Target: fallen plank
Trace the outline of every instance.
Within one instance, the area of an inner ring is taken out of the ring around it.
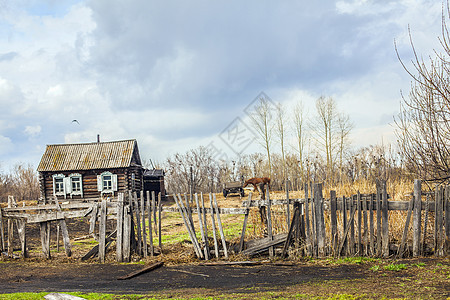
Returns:
[[[225,266],[236,265],[247,266],[256,265],[260,265],[263,263],[259,261],[237,261],[235,262],[225,262],[207,263],[200,264],[198,265],[205,266]]]
[[[84,261],[92,257],[94,257],[98,254],[99,250],[99,244],[97,244],[87,253],[80,259],[83,261]],[[109,244],[115,236],[117,232],[117,230],[116,228],[105,240],[105,250],[109,245]]]
[[[285,234],[280,234],[273,237],[273,240],[272,240],[268,238],[264,238],[254,243],[256,244],[252,246],[243,251],[242,254],[251,256],[268,250],[271,246],[272,247],[284,244],[286,240],[287,236],[287,234],[283,233]]]
[[[136,271],[124,276],[117,278],[117,280],[125,280],[130,279],[132,278],[148,272],[160,267],[165,263],[163,262],[157,262],[153,264],[140,270]]]

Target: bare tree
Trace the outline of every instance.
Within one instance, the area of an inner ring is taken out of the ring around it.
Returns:
[[[402,95],[400,114],[395,118],[396,134],[401,154],[406,160],[406,165],[414,172],[425,180],[437,181],[441,182],[450,180],[450,75],[450,36],[447,24],[450,14],[449,4],[447,2],[447,10],[442,12],[442,31],[440,39],[441,51],[435,50],[434,55],[429,57],[429,61],[426,61],[418,55],[415,49],[411,33],[409,29],[410,42],[413,54],[412,67],[407,67],[405,62],[400,57],[397,46],[395,46],[398,58],[403,67],[413,80],[408,98]]]
[[[296,136],[297,143],[297,150],[299,155],[298,162],[299,163],[302,182],[305,182],[305,168],[304,164],[305,146],[306,136],[305,123],[304,108],[303,104],[300,100],[296,105],[294,109],[294,124]]]
[[[286,165],[285,147],[286,125],[285,127],[286,122],[285,118],[286,118],[285,108],[284,107],[281,103],[277,103],[277,110],[276,129],[276,133],[279,139],[281,149],[282,167],[282,175],[285,180],[287,180]]]
[[[350,121],[349,116],[342,113],[340,113],[337,120],[338,124],[338,139],[339,139],[338,143],[339,167],[339,179],[342,184],[343,174],[343,164],[344,154],[345,150],[349,148],[350,141],[349,140],[349,135],[353,126],[353,125]]]
[[[271,111],[272,108],[269,100],[260,96],[258,104],[250,115],[251,120],[257,133],[259,143],[262,145],[266,152],[268,161],[269,169],[269,175],[270,177],[272,172],[271,163],[271,159],[270,155],[273,127],[273,119]]]

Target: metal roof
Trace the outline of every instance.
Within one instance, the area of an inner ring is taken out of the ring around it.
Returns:
[[[164,175],[164,170],[162,169],[146,169],[144,172],[143,176],[156,177],[163,177]]]
[[[74,144],[66,144],[48,145],[38,167],[37,171],[62,171],[81,170],[104,169],[129,167],[133,164],[141,165],[136,139],[119,141],[94,143]],[[134,152],[136,156],[133,162]]]

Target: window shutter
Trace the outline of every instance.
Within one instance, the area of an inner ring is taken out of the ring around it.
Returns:
[[[115,173],[113,176],[112,174],[112,189],[113,191],[117,191],[118,189],[118,177]]]
[[[80,186],[81,198],[83,198],[83,178],[84,177],[80,176]]]
[[[101,175],[97,175],[97,183],[98,191],[102,191],[103,190],[102,181],[102,177]]]
[[[65,177],[63,180],[64,186],[64,190],[65,194],[70,194],[72,191],[71,182],[71,178],[69,177]]]
[[[52,179],[53,183],[53,196],[56,196],[56,189],[55,184],[56,186],[55,181],[55,177],[54,175]]]

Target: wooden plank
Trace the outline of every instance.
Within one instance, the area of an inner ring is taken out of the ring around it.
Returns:
[[[425,209],[424,228],[423,237],[420,252],[421,255],[424,255],[424,252],[426,244],[427,229],[428,225],[429,211],[429,206],[430,208],[429,202],[430,194],[427,194],[426,197]]]
[[[185,212],[184,206],[182,200],[181,195],[178,195],[179,199],[175,198],[178,196],[174,195],[174,199],[176,203],[179,208],[179,211],[182,217],[184,223],[187,229],[194,248],[194,250],[198,258],[202,258],[202,254],[197,242],[196,236],[192,232],[192,225],[188,223],[190,222],[189,218]]]
[[[284,258],[287,256],[287,252],[291,241],[293,237],[294,229],[296,226],[298,216],[297,212],[298,208],[297,206],[294,210],[294,215],[290,224],[287,237],[285,242],[283,248],[282,252],[281,257]]]
[[[226,241],[224,233],[220,216],[220,214],[217,214],[217,221],[221,238],[222,243],[224,251],[224,255],[228,260],[228,253]],[[213,194],[215,209],[218,210],[218,205],[216,197],[216,194]]]
[[[152,215],[151,202],[153,202],[154,201],[150,199],[153,199],[155,195],[153,190],[151,196],[153,198],[150,198],[150,192],[146,190],[147,200],[148,215],[149,233],[150,251],[150,255],[153,256],[154,256],[154,248],[153,239],[152,220]]]
[[[343,239],[342,239],[338,249],[338,253],[342,253],[343,248],[345,244],[346,238],[349,233],[350,229],[350,223],[353,222],[354,217],[356,209],[353,209],[350,214],[350,219],[349,217],[348,224],[344,227],[346,228],[344,232],[343,233]]]
[[[266,191],[265,193],[267,205],[267,225],[268,237],[269,239],[273,239],[272,228],[271,208],[271,204],[268,186],[266,186]],[[269,255],[271,258],[274,257],[274,249],[272,245],[270,248],[269,246]]]
[[[133,229],[132,228],[132,215],[130,205],[126,205],[125,207],[124,205],[124,222],[123,227],[124,225],[123,234],[123,260],[124,262],[128,262],[130,261],[131,253],[131,240],[132,236],[131,233]]]
[[[376,252],[374,247],[375,243],[374,239],[375,237],[374,224],[374,217],[373,213],[374,207],[374,201],[375,195],[373,194],[371,194],[369,202],[369,251],[370,255],[374,255]]]
[[[402,258],[404,254],[405,247],[407,242],[407,236],[410,223],[411,216],[414,203],[414,199],[415,198],[411,199],[408,211],[407,216],[405,223],[405,227],[403,233],[401,242],[400,246],[398,250],[397,257]]]
[[[363,256],[363,252],[362,233],[362,211],[361,196],[359,190],[357,192],[356,201],[357,201],[356,205],[358,213],[357,218],[357,224],[358,230],[357,228],[358,236],[358,243],[357,248],[358,250],[357,255],[359,256]]]
[[[318,256],[321,257],[325,256],[325,233],[324,214],[323,205],[322,188],[322,184],[319,183],[314,185],[314,200],[315,212],[316,230],[316,234],[318,250]]]
[[[446,238],[445,239],[447,247],[444,251],[444,255],[446,253],[448,256],[450,253],[450,186],[446,186],[445,191],[444,207],[445,211],[445,217],[444,222]]]
[[[157,234],[157,230],[156,209],[156,196],[155,191],[152,191],[152,200],[151,202],[152,206],[153,220],[155,225],[154,228],[155,235]],[[149,222],[149,226],[152,226],[153,223],[151,222]]]
[[[210,211],[212,223],[212,229],[213,233],[214,245],[215,254],[216,258],[219,258],[219,254],[217,237],[215,223],[214,211],[213,206],[212,194],[210,192],[209,196],[210,204]]]
[[[83,261],[87,260],[92,257],[99,255],[100,243],[99,243],[89,250],[81,259]],[[109,246],[114,236],[116,236],[117,232],[117,230],[115,230],[105,238],[105,246],[102,248],[104,249],[103,252],[106,252],[107,247]]]
[[[249,195],[246,207],[246,213],[244,217],[243,226],[242,228],[238,252],[242,252],[243,251],[245,235],[248,219],[249,214],[250,210],[250,205],[252,196],[252,192],[250,192]]]
[[[131,273],[121,277],[117,278],[117,280],[126,280],[140,275],[151,271],[163,266],[164,262],[157,262],[155,263],[154,263],[149,266],[137,271]],[[150,224],[149,226],[151,226]]]
[[[285,180],[286,199],[286,217],[287,227],[288,229],[291,223],[290,220],[291,220],[290,209],[289,192],[289,183],[287,177]]]
[[[310,216],[309,201],[308,188],[308,184],[306,183],[304,184],[305,196],[305,223],[306,243],[306,251],[308,256],[312,256],[312,243],[311,239],[310,222]]]
[[[26,237],[26,221],[23,219],[19,220],[18,220],[17,224],[18,230],[18,234],[21,245],[22,256],[23,258],[27,258],[28,256],[27,246]]]
[[[414,199],[413,222],[413,257],[415,257],[419,256],[420,245],[421,235],[421,195],[422,191],[421,186],[421,181],[417,179],[415,180],[414,181]]]
[[[204,223],[202,219],[202,216],[197,192],[194,196],[195,200],[195,203],[197,207],[197,213],[198,217],[201,236],[203,247],[204,256],[206,260],[209,260],[210,259],[209,254],[206,250],[206,246],[207,242],[205,235],[204,228]]]
[[[145,215],[144,196],[144,192],[142,189],[140,192],[140,207],[142,226],[142,231],[143,255],[145,259],[148,255],[147,241],[146,224]],[[151,223],[149,223],[149,227],[151,227]]]
[[[1,246],[0,248],[1,252],[5,251],[5,238],[4,234],[3,217],[3,210],[0,206],[0,234],[1,240],[0,238]]]
[[[348,241],[347,234],[344,235],[345,232],[347,232],[348,221],[347,218],[347,200],[345,196],[343,196],[342,199],[342,212],[343,226],[342,239],[341,243],[343,246],[338,249],[338,255],[339,257],[342,253],[342,249],[344,249],[345,253],[345,255],[349,254],[348,251]]]
[[[377,181],[377,187],[376,202],[376,206],[377,226],[377,239],[376,237],[377,245],[377,249],[376,254],[377,256],[381,256],[382,250],[382,243],[381,245],[382,239],[381,219],[381,194],[380,183],[381,182]]]
[[[107,221],[106,214],[106,200],[102,200],[100,207],[99,229],[99,250],[98,254],[100,263],[104,263],[105,261],[105,256],[106,236],[106,219]]]
[[[209,242],[207,224],[207,217],[206,213],[204,200],[203,193],[201,193],[201,208],[203,216],[203,223],[205,239],[204,244],[205,242],[205,249],[204,247],[205,252],[205,256],[208,260],[211,258],[211,254],[209,246]]]
[[[137,198],[137,194],[135,191],[133,194],[133,205],[135,213],[136,219],[137,239],[137,251],[138,255],[142,255],[142,239],[140,211]]]
[[[352,220],[352,222],[350,222],[350,227],[349,238],[348,247],[349,251],[348,253],[353,256],[354,254],[355,256],[355,220]],[[353,194],[349,199],[349,204],[350,202],[349,209],[351,211],[353,211],[353,209],[356,213],[356,209],[355,198]]]
[[[337,221],[337,210],[336,212],[337,206],[336,191],[332,190],[331,192],[330,190],[330,212],[331,232],[331,244],[333,255],[336,255],[337,248],[338,244],[338,240]]]
[[[98,240],[98,238],[95,233],[95,227],[97,218],[98,208],[98,204],[95,204],[92,209],[90,220],[89,222],[90,222],[89,234],[90,234],[95,238],[93,239]]]
[[[364,247],[363,254],[364,256],[368,256],[369,255],[368,246],[369,242],[368,233],[368,222],[367,209],[368,211],[367,202],[367,198],[365,197],[361,197],[362,199],[363,220],[363,249]]]
[[[259,240],[259,241],[242,252],[243,255],[247,255],[251,256],[259,253],[267,251],[270,247],[274,247],[278,245],[282,245],[285,243],[287,236],[286,232],[281,234],[275,235],[274,235],[272,239],[269,239],[269,237],[264,238]]]
[[[444,242],[443,229],[443,206],[444,194],[442,185],[435,188],[435,256],[443,256],[443,246]]]
[[[161,210],[162,208],[161,193],[160,191],[158,194],[158,239],[160,252],[162,255],[162,232],[162,221],[161,216],[162,218]]]
[[[245,215],[246,210],[244,209],[246,208],[223,208],[219,207],[219,212],[215,211],[216,215],[217,213],[224,214],[240,214]],[[178,209],[175,207],[162,207],[162,211],[165,212],[178,212]],[[211,214],[211,208],[204,208],[207,214]],[[191,208],[191,212],[194,214],[197,213],[197,208]],[[245,205],[246,201],[243,201],[244,205]]]
[[[71,247],[70,240],[66,223],[65,219],[61,219],[63,220],[59,220],[59,226],[60,226],[63,239],[63,242],[67,258],[68,257],[70,257],[72,253],[71,251]],[[61,207],[59,206],[58,201],[56,198],[55,200],[58,212],[59,211],[61,211]]]
[[[49,222],[41,222],[40,225],[40,233],[42,249],[44,256],[46,259],[50,259],[51,257],[49,244],[50,240],[50,226]]]
[[[124,236],[123,238],[124,220],[124,195],[123,193],[119,193],[118,197],[117,208],[117,214],[116,229],[117,233],[116,246],[116,258],[117,262],[123,262],[123,242]]]
[[[382,254],[384,258],[390,257],[389,256],[389,230],[388,213],[388,209],[386,183],[384,180],[382,183],[382,246],[383,246],[382,250]]]

